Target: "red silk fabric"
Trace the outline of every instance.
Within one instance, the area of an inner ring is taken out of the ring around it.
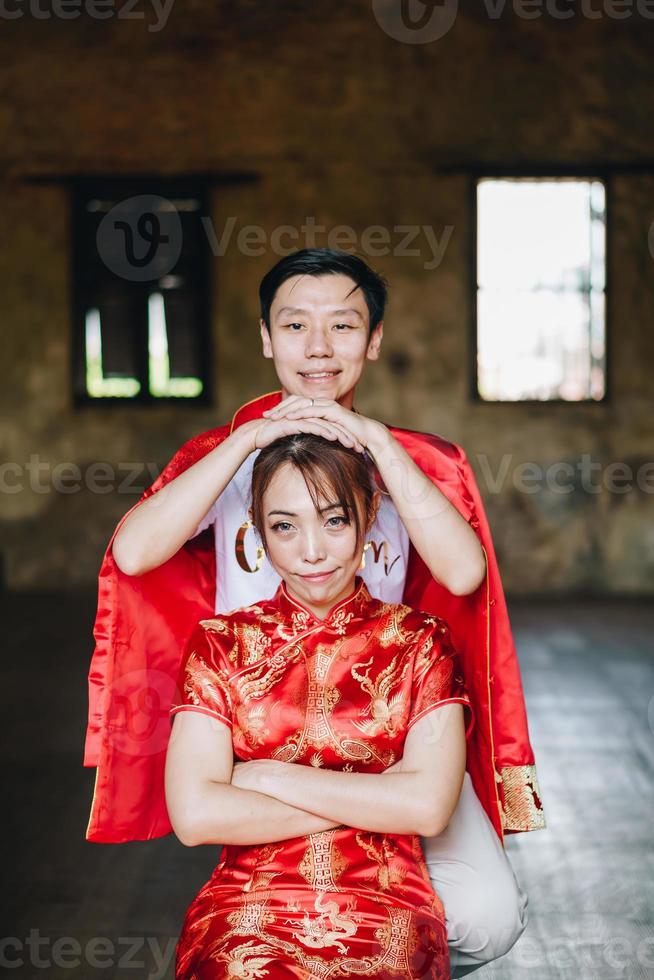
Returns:
[[[290,764],[356,773],[381,773],[403,755],[405,739],[414,724],[445,704],[461,703],[466,711],[468,732],[474,723],[458,657],[444,620],[372,598],[360,577],[352,594],[334,607],[323,621],[317,618],[280,585],[274,598],[235,612],[202,621],[191,636],[180,671],[178,696],[170,712],[197,711],[229,727],[238,760],[270,758]],[[353,975],[369,977],[444,978],[450,975],[443,907],[430,882],[418,836],[372,832],[341,826],[332,830],[266,844],[224,846],[221,863],[187,910],[177,949],[176,980],[255,975],[317,977]]]

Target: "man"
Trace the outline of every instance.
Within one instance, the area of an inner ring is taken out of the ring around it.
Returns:
[[[256,452],[281,435],[309,430],[369,453],[384,498],[361,570],[372,595],[436,613],[449,622],[462,658],[477,721],[469,744],[468,771],[456,813],[443,835],[422,842],[432,881],[444,904],[455,975],[461,976],[509,950],[524,928],[526,899],[517,886],[502,846],[503,834],[544,826],[517,662],[490,533],[472,471],[461,448],[438,437],[398,429],[361,415],[354,408],[355,389],[367,362],[380,357],[386,296],[385,283],[358,257],[331,250],[298,251],[277,263],[260,284],[263,356],[272,358],[282,389],[241,407],[231,423],[188,442],[117,528],[101,569],[95,652],[89,676],[90,708],[85,765],[96,765],[96,786],[87,839],[111,842],[159,836],[171,830],[161,793],[166,736],[165,708],[170,702],[184,640],[198,619],[273,595],[278,582],[261,549],[256,548],[247,514],[249,477]],[[208,548],[204,531],[212,525],[214,541]],[[144,712],[147,723],[143,733],[137,724]]]

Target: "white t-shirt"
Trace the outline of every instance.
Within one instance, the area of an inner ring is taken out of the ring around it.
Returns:
[[[256,533],[249,520],[248,510],[251,504],[251,483],[252,469],[258,450],[247,457],[221,495],[214,503],[194,532],[192,538],[213,524],[215,541],[217,578],[215,601],[215,613],[221,614],[273,596],[281,579],[263,552]],[[363,578],[371,595],[385,602],[402,603],[406,577],[409,549],[409,536],[389,495],[382,494],[379,510],[366,543],[365,567],[358,572]]]

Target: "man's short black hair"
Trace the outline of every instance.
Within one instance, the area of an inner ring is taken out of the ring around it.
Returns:
[[[369,312],[370,332],[383,320],[387,298],[387,282],[381,275],[373,271],[364,260],[348,252],[326,248],[300,249],[283,258],[273,266],[260,282],[259,293],[262,319],[270,332],[270,309],[275,296],[281,285],[290,278],[300,275],[320,276],[332,274],[342,274],[350,277],[363,292]]]

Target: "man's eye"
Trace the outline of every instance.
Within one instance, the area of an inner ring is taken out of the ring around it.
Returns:
[[[297,332],[296,329],[302,329],[303,324],[299,323],[290,323],[292,324],[287,324],[287,327],[291,330]]]
[[[341,331],[345,330],[352,329],[352,328],[351,324],[343,323],[337,323],[339,324],[335,324],[335,329]]]

